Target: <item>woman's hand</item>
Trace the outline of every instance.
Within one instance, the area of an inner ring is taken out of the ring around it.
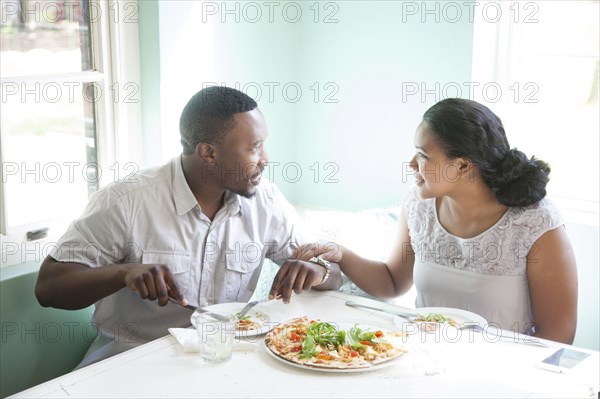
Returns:
[[[299,246],[296,250],[293,256],[295,259],[307,261],[314,257],[320,256],[322,258],[331,262],[338,263],[342,260],[342,247],[334,242],[329,242],[327,243],[310,243]]]

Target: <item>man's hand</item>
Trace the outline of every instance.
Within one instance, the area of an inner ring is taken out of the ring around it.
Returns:
[[[158,299],[158,304],[163,307],[168,303],[169,297],[175,299],[181,306],[187,306],[187,300],[181,294],[170,269],[166,264],[129,264],[124,270],[124,282],[126,286],[132,290],[137,292],[142,299],[147,299],[153,301]]]
[[[280,295],[285,303],[289,303],[293,290],[296,294],[300,294],[304,290],[308,290],[312,287],[321,283],[324,277],[326,270],[323,266],[310,262],[299,260],[287,260],[280,268],[274,279],[269,295],[269,299],[273,299]]]

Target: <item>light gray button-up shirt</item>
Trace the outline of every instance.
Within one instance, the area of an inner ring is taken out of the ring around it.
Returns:
[[[141,171],[132,178],[109,185],[92,196],[82,216],[73,222],[49,255],[59,261],[81,263],[91,267],[100,267],[116,263],[165,264],[169,266],[184,297],[193,305],[205,306],[225,302],[245,302],[252,296],[265,257],[281,265],[297,245],[311,240],[294,209],[273,184],[263,181],[257,188],[255,197],[248,199],[227,191],[223,206],[211,222],[202,212],[184,177],[180,156],[164,166]],[[144,300],[128,288],[123,289],[97,302],[93,319],[100,336],[90,349],[94,353],[83,362],[90,363],[167,334],[169,327],[189,326],[190,311],[172,303],[161,308],[156,302]]]

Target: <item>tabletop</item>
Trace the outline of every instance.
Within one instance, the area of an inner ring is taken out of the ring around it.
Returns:
[[[270,355],[264,345],[262,336],[246,338],[256,343],[255,348],[244,351],[235,351],[231,360],[220,364],[210,364],[203,361],[197,353],[185,353],[175,338],[169,335],[21,392],[13,397],[59,398],[76,397],[145,397],[268,398],[295,398],[434,397],[580,397],[597,398],[600,385],[599,355],[597,351],[575,348],[592,354],[567,373],[563,374],[539,368],[535,365],[559,348],[570,346],[547,341],[548,347],[492,339],[472,331],[461,331],[450,336],[440,333],[412,332],[406,339],[406,353],[385,366],[362,372],[328,372],[295,367]],[[354,308],[344,305],[347,300],[370,303],[374,301],[334,292],[309,291],[293,297],[289,305],[276,300],[261,304],[283,321],[303,315],[325,321],[349,321],[396,330],[401,329],[392,315],[377,311]]]

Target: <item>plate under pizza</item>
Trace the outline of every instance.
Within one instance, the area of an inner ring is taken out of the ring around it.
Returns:
[[[246,328],[241,328],[239,320],[236,329],[235,338],[247,338],[260,336],[265,334],[281,321],[281,314],[272,310],[271,308],[261,305],[257,305],[249,311],[247,315],[244,319],[253,323]],[[204,307],[205,310],[223,312],[235,314],[241,310],[247,303],[222,303]],[[191,324],[196,327],[196,318],[198,313],[194,312],[191,317]]]
[[[334,322],[330,321],[314,320],[304,316],[283,322],[276,326],[266,335],[264,342],[267,352],[276,359],[286,364],[304,369],[328,372],[362,372],[375,370],[392,365],[406,352],[403,344],[405,337],[402,333],[367,322],[341,321]]]

